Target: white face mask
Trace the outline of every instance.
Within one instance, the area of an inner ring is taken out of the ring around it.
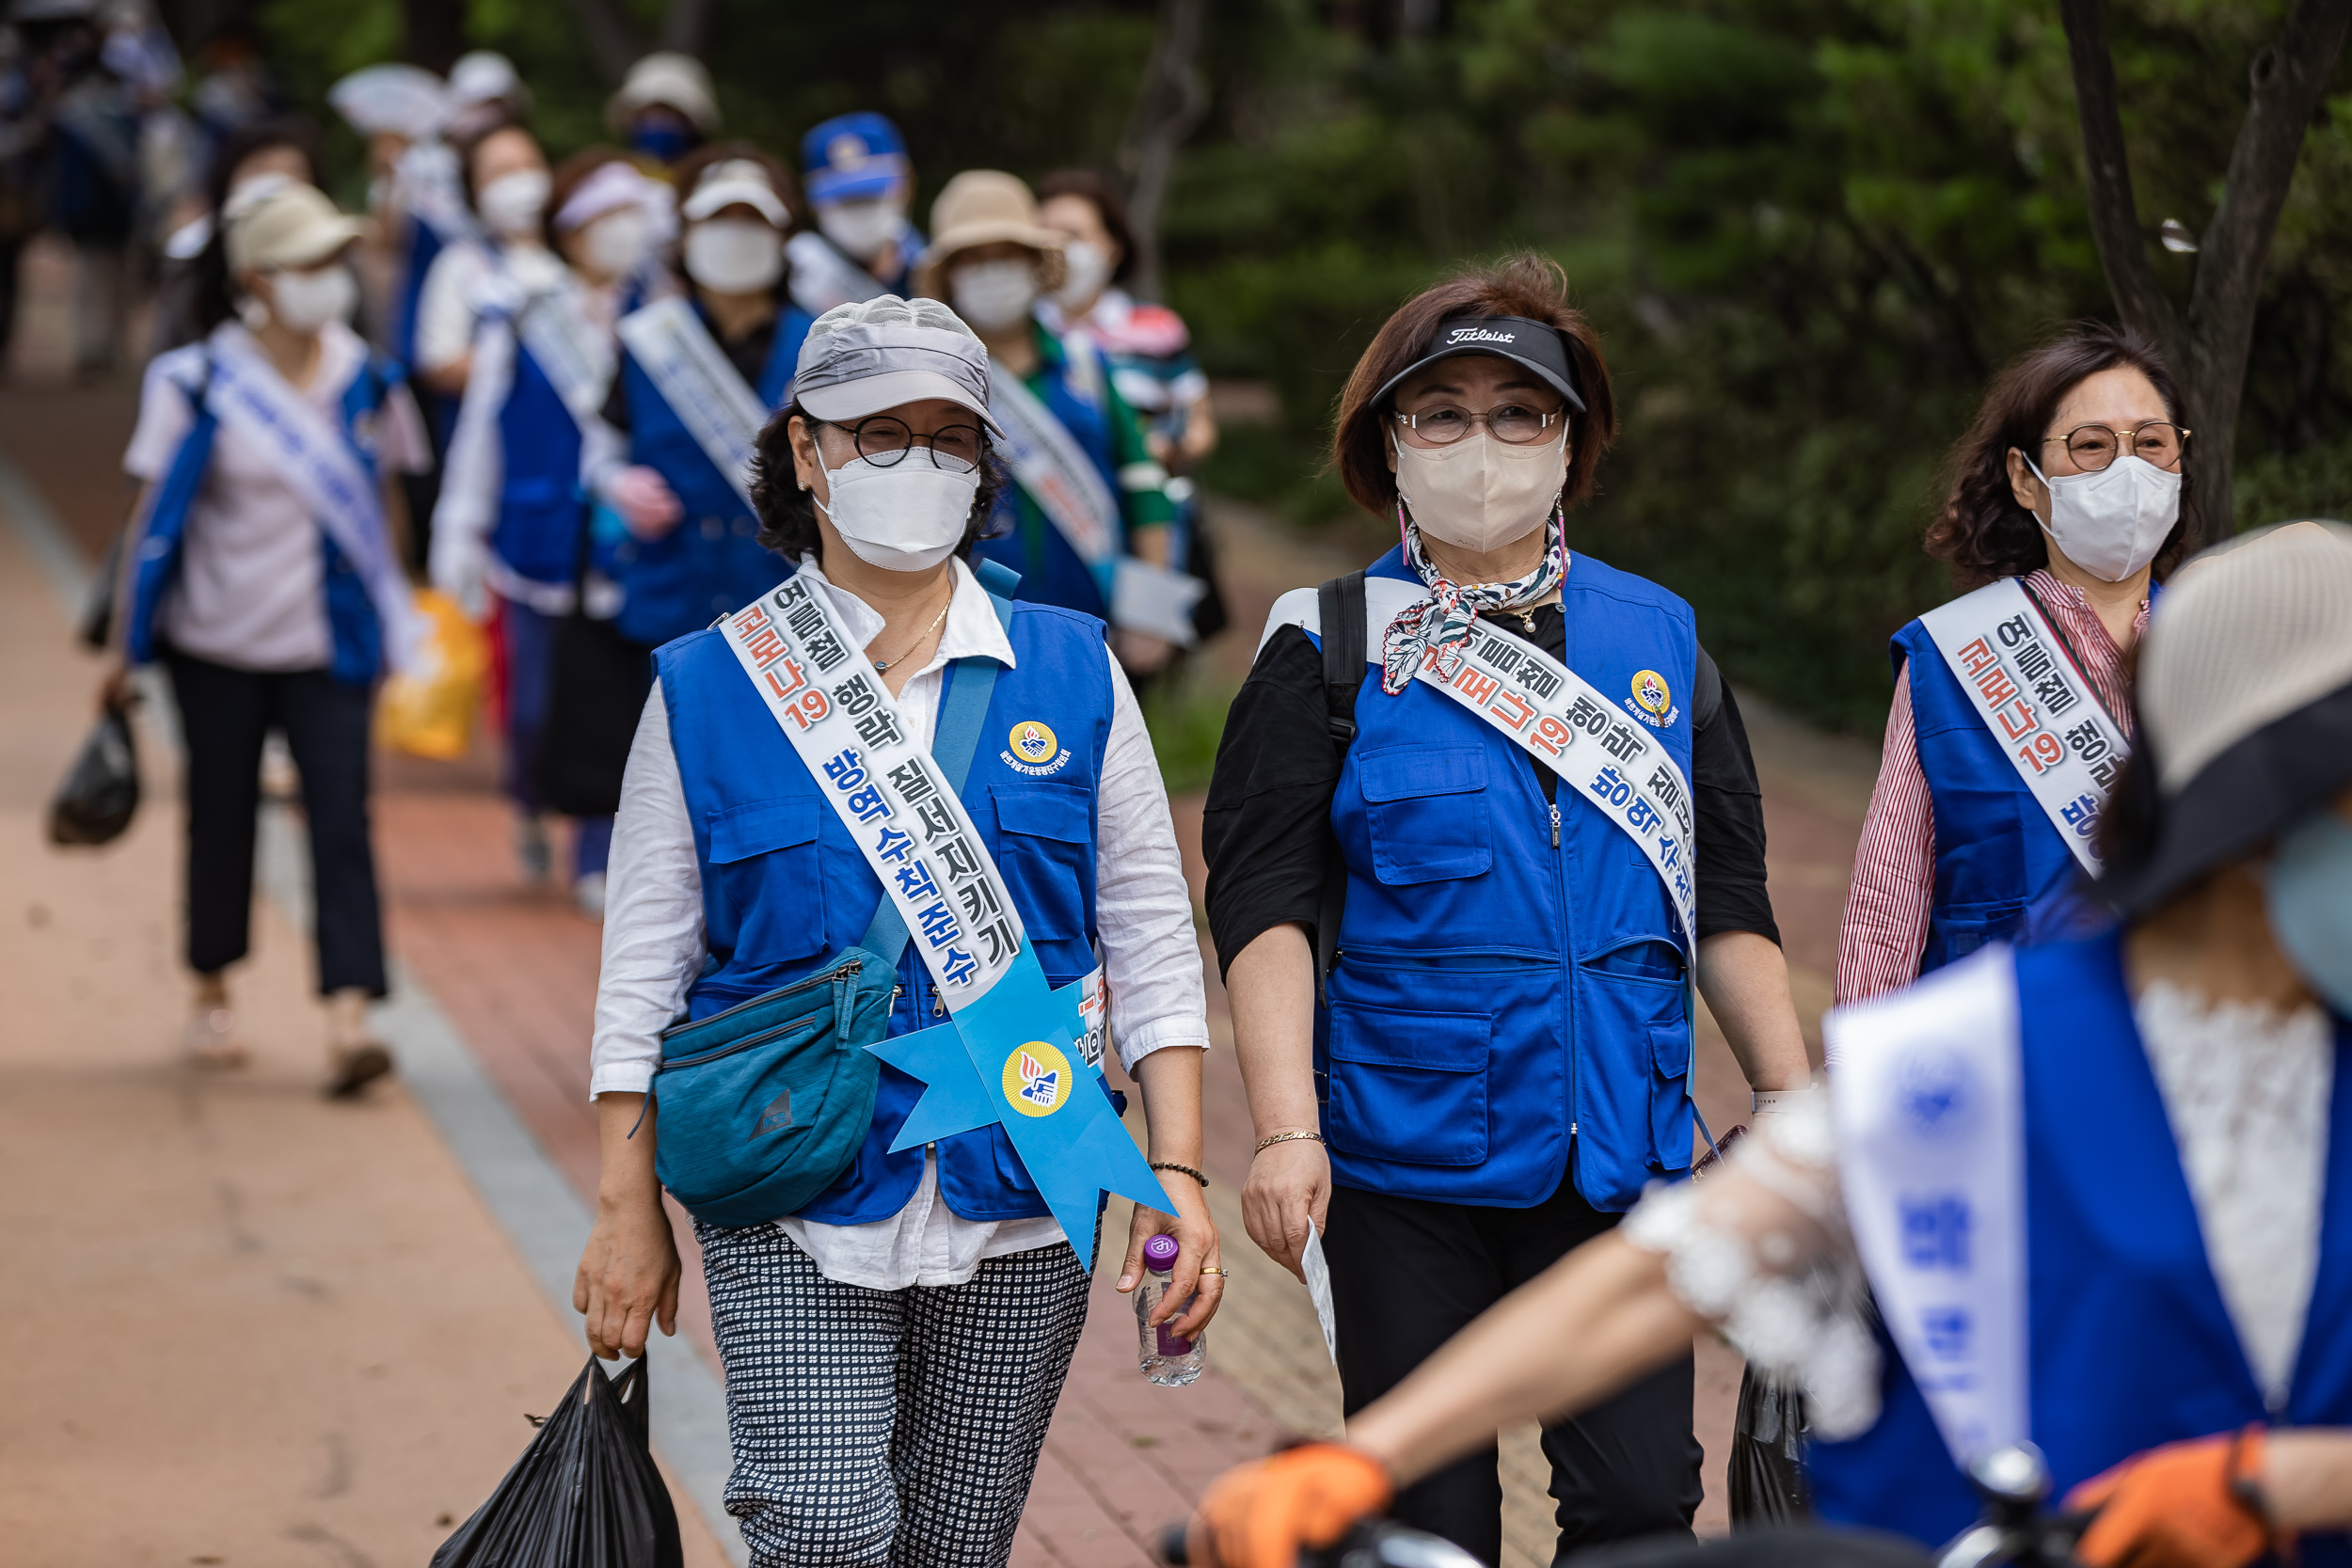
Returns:
[[[784,235],[763,220],[744,218],[716,218],[695,225],[687,233],[683,249],[683,264],[691,279],[703,287],[721,293],[753,293],[771,288],[784,272]]]
[[[1063,254],[1067,272],[1066,280],[1055,295],[1056,301],[1066,309],[1075,311],[1091,306],[1100,294],[1112,270],[1108,257],[1101,248],[1087,241],[1071,241],[1065,245]]]
[[[1398,489],[1422,534],[1461,549],[1483,554],[1502,547],[1533,533],[1547,520],[1565,482],[1565,421],[1558,440],[1517,446],[1497,441],[1483,429],[1448,446],[1420,449],[1394,436]]]
[[[632,275],[644,260],[653,236],[650,218],[638,208],[620,208],[590,221],[581,236],[581,255],[589,266],[609,277],[623,277]]]
[[[1025,320],[1038,296],[1036,267],[1026,259],[1005,259],[970,263],[957,269],[950,277],[950,291],[955,310],[972,326],[981,332],[1004,332]]]
[[[550,191],[550,176],[541,169],[522,169],[506,174],[480,188],[475,204],[485,225],[500,236],[527,237],[537,233]]]
[[[899,203],[887,198],[824,204],[817,208],[817,220],[821,232],[837,247],[859,261],[870,261],[899,231],[903,214]]]
[[[358,305],[358,281],[347,266],[339,264],[309,272],[278,272],[272,277],[274,304],[269,310],[282,325],[298,332],[314,332],[332,323],[345,322]]]
[[[831,500],[816,502],[854,554],[871,565],[891,571],[920,572],[936,566],[952,553],[969,523],[980,477],[979,472],[953,473],[935,467],[927,451],[911,451],[891,467],[879,467],[862,456],[837,468],[824,467]]]
[[[2098,472],[2048,477],[2027,457],[2027,466],[2049,490],[2050,518],[2042,526],[2066,558],[2104,581],[2122,582],[2152,562],[2179,518],[2182,473],[2163,469],[2135,455],[2122,455]]]

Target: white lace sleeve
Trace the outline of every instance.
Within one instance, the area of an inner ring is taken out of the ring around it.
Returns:
[[[1712,1323],[1761,1372],[1797,1383],[1807,1398],[1811,1430],[1824,1438],[1848,1437],[1867,1429],[1878,1418],[1881,1365],[1867,1285],[1847,1225],[1838,1181],[1827,1090],[1819,1087],[1792,1101],[1788,1110],[1757,1117],[1754,1128],[1714,1173],[1649,1193],[1629,1216],[1621,1232],[1630,1243],[1665,1259],[1669,1285],[1685,1306]]]

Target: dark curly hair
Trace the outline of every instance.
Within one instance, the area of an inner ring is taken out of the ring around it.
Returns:
[[[2006,461],[2011,449],[2037,452],[2068,393],[2090,376],[2117,367],[2137,369],[2152,383],[2175,424],[2184,417],[2175,379],[2155,342],[2136,331],[2096,321],[2076,322],[2010,364],[1993,382],[1970,428],[1956,448],[1947,467],[1947,500],[1923,539],[1926,553],[1949,564],[1956,588],[1966,591],[2043,567],[2049,561],[2045,537],[2036,516],[2016,501]],[[2153,562],[2154,578],[2162,581],[2187,551],[2194,535],[2192,450],[2184,452],[2181,516]]]
[[[806,554],[822,554],[822,537],[812,492],[800,487],[788,432],[793,419],[803,419],[813,426],[825,421],[803,410],[796,400],[772,415],[756,438],[751,472],[751,496],[760,525],[758,543],[797,563]],[[972,546],[981,538],[1008,477],[983,427],[980,461],[980,482],[965,530],[954,551],[957,558],[967,558]]]
[[[1382,418],[1391,400],[1374,401],[1374,393],[1427,352],[1442,321],[1465,315],[1513,315],[1549,324],[1558,332],[1586,406],[1581,412],[1569,405],[1568,448],[1572,457],[1560,504],[1572,509],[1594,494],[1599,463],[1617,434],[1613,394],[1597,331],[1584,315],[1568,305],[1566,275],[1557,262],[1531,250],[1508,256],[1497,265],[1466,269],[1409,299],[1380,327],[1348,379],[1340,400],[1330,462],[1350,497],[1374,515],[1387,515],[1398,501],[1395,477],[1387,465]]]

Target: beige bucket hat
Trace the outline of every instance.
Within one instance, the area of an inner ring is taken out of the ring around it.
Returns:
[[[1009,173],[993,170],[968,170],[954,177],[941,191],[930,212],[931,238],[912,280],[916,293],[944,300],[948,266],[961,251],[1005,241],[1025,246],[1038,254],[1040,293],[1049,293],[1059,287],[1064,278],[1063,235],[1042,225],[1036,198],[1024,182]]]

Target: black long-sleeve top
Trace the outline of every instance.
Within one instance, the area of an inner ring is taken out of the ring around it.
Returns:
[[[1344,752],[1329,734],[1321,650],[1295,626],[1281,627],[1266,641],[1232,708],[1218,751],[1203,816],[1207,913],[1222,969],[1263,930],[1296,922],[1312,933],[1319,920],[1329,837],[1329,816]],[[1745,929],[1780,942],[1767,887],[1765,830],[1753,758],[1736,701],[1708,654],[1699,649],[1692,701],[1697,937]],[[1523,634],[1517,614],[1481,617],[1481,626],[1530,641],[1555,658],[1565,659],[1564,610],[1556,603],[1535,610],[1534,634]],[[1548,800],[1555,798],[1556,775],[1522,751]]]

